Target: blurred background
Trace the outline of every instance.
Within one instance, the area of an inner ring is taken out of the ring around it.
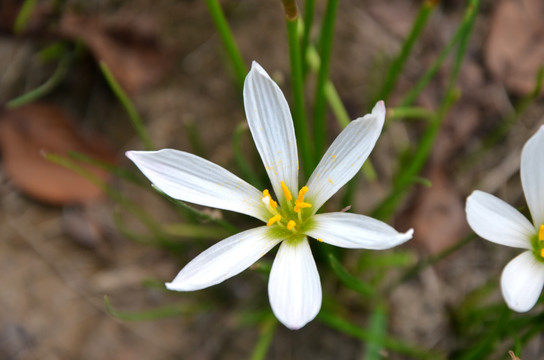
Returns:
[[[244,123],[242,94],[205,1],[97,0],[0,0],[0,359],[237,359],[254,357],[263,336],[270,336],[266,359],[363,359],[369,343],[316,319],[295,333],[269,321],[266,271],[257,266],[216,287],[192,293],[168,293],[162,286],[198,253],[230,233],[216,222],[221,218],[244,230],[254,225],[251,218],[201,207],[195,223],[183,220],[191,217],[155,192],[123,155],[126,150],[170,147],[198,154],[241,175],[240,162],[233,152],[233,142],[242,149],[247,162],[262,180],[261,164]],[[434,145],[416,180],[408,187],[393,214],[383,217],[400,231],[415,227],[414,240],[383,255],[358,250],[341,256],[343,264],[387,293],[387,333],[405,342],[452,357],[467,343],[466,335],[488,331],[471,323],[463,309],[470,294],[486,288],[487,301],[501,303],[498,275],[517,251],[496,246],[470,235],[464,212],[465,198],[475,189],[487,191],[526,211],[518,175],[521,147],[542,123],[544,103],[540,86],[544,56],[544,3],[539,0],[481,0],[455,87],[456,98],[437,129]],[[339,2],[329,74],[351,119],[367,114],[380,94],[392,62],[399,53],[423,3],[419,1],[344,0]],[[375,171],[375,180],[360,176],[351,203],[354,213],[371,214],[390,193],[395,174],[418,145],[427,129],[425,114],[398,120],[393,110],[449,44],[466,15],[468,1],[431,1],[432,11],[386,101],[390,117],[370,159]],[[227,0],[220,3],[245,62],[258,61],[276,80],[292,104],[285,18],[280,0]],[[370,302],[341,284],[318,254],[318,264],[326,297],[323,307],[342,314],[363,328],[369,326]],[[456,59],[450,55],[415,102],[419,110],[439,108]],[[116,80],[145,124],[145,136],[140,136],[107,73]],[[506,336],[493,343],[489,358],[506,359],[513,342]],[[525,347],[525,359],[539,359],[543,336],[535,336]],[[329,112],[327,145],[342,129]],[[383,358],[402,359],[415,357],[382,349]],[[327,9],[325,1],[316,1],[316,25]],[[340,193],[328,207],[338,210],[346,205]],[[312,96],[315,76],[308,77],[308,94]],[[313,42],[320,32],[310,32]]]

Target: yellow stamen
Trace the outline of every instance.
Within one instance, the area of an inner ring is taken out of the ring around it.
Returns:
[[[264,199],[268,197],[268,205],[273,209],[275,209],[277,206],[277,202],[273,200],[269,193],[268,189],[266,189],[261,193],[263,194],[262,199]]]
[[[318,238],[316,239],[320,242],[322,242],[324,241],[320,238]]]
[[[290,220],[287,225],[287,229],[289,230],[293,230],[295,228],[296,224],[296,222],[292,220]]]
[[[292,195],[290,191],[284,182],[285,181],[281,181],[280,184],[287,201],[291,201],[292,199]]]
[[[539,230],[538,237],[540,241],[544,241],[544,225],[541,225]]]
[[[303,186],[300,190],[298,196],[298,198],[296,202],[301,202],[305,199],[304,198],[305,195],[309,190],[307,186]]]
[[[270,194],[268,189],[264,189],[266,190],[263,190],[262,195],[263,198],[268,196],[269,198],[270,196]]]
[[[543,259],[544,257],[544,248],[542,248],[540,252],[540,255]]]
[[[304,208],[308,208],[312,207],[312,204],[301,201],[299,202],[297,199],[294,209],[295,212],[299,212],[300,210]]]
[[[267,226],[270,226],[277,222],[279,222],[281,219],[281,215],[277,214],[279,215],[276,215],[270,218],[267,223]]]

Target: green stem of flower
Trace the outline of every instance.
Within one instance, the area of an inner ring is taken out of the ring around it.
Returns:
[[[100,68],[107,82],[127,113],[137,134],[143,143],[146,150],[150,150],[155,149],[146,130],[142,120],[136,108],[126,93],[118,82],[105,62],[100,61]]]
[[[377,98],[372,104],[373,104],[380,100],[386,101],[394,88],[394,87],[408,57],[412,50],[414,43],[421,34],[425,26],[430,15],[434,9],[438,1],[426,0],[422,4],[417,15],[410,32],[403,44],[400,52],[391,64],[382,88]]]
[[[304,96],[304,82],[302,70],[302,65],[298,33],[298,18],[292,19],[286,17],[288,39],[290,54],[290,61],[294,103],[293,106],[293,117],[294,125],[297,137],[302,160],[302,167],[307,178],[310,175],[314,164],[312,151],[313,145],[309,136],[308,123],[307,125],[306,116]]]
[[[325,150],[325,140],[327,131],[326,126],[326,108],[325,89],[328,79],[332,49],[332,45],[334,32],[334,26],[338,5],[338,0],[328,0],[325,12],[320,38],[320,58],[321,60],[318,74],[315,97],[314,122],[314,129],[315,151],[316,159],[320,159]]]
[[[216,27],[218,33],[223,43],[229,59],[239,88],[243,88],[244,81],[248,71],[245,63],[242,57],[224,14],[218,0],[206,0],[206,4],[208,7],[209,12]]]
[[[301,47],[301,51],[303,62],[302,60],[303,75],[305,76],[308,71],[308,65],[306,61],[305,62],[306,56],[310,42],[310,37],[311,29],[315,12],[315,0],[305,0],[304,17],[304,22],[302,38]]]
[[[51,92],[64,78],[67,73],[69,67],[73,58],[73,54],[66,54],[60,59],[55,71],[49,79],[41,85],[34,89],[6,103],[5,107],[8,109],[13,109],[35,101],[43,97]]]

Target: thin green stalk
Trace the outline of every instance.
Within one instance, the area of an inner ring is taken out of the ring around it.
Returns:
[[[386,349],[402,354],[410,356],[416,359],[427,360],[425,359],[433,360],[442,359],[446,358],[442,354],[435,352],[426,350],[419,347],[413,346],[391,337],[378,336],[368,330],[360,328],[359,326],[348,321],[335,314],[330,313],[322,309],[317,318],[326,325],[343,333],[364,341],[380,344]]]
[[[310,175],[314,164],[314,160],[312,149],[313,145],[309,136],[308,123],[307,125],[304,96],[304,79],[302,71],[302,64],[298,34],[298,14],[294,1],[285,0],[284,5],[286,12],[286,20],[290,57],[291,77],[293,92],[293,97],[294,101],[292,114],[302,160],[302,167],[306,176]],[[294,6],[295,12],[293,15],[293,8]]]
[[[134,105],[126,93],[118,82],[105,62],[101,61],[100,64],[100,68],[107,82],[129,116],[133,126],[144,145],[146,150],[151,150],[154,148],[140,116]]]
[[[205,0],[210,14],[225,48],[233,70],[238,85],[241,90],[243,87],[244,81],[248,71],[229,26],[218,0]]]
[[[37,3],[37,0],[25,0],[21,7],[17,16],[14,22],[13,29],[14,34],[18,34],[23,31],[26,27],[32,15],[34,9]]]
[[[304,17],[304,21],[303,32],[302,36],[301,49],[302,59],[305,59],[308,48],[310,41],[310,36],[315,10],[315,0],[305,0]],[[306,61],[302,62],[303,73],[304,77],[307,73],[308,69],[308,65]]]
[[[328,261],[331,268],[345,286],[357,292],[366,297],[372,297],[375,293],[375,289],[370,285],[353,276],[344,268],[340,262],[332,253],[328,253]]]
[[[458,49],[453,67],[442,103],[436,114],[431,120],[419,143],[419,145],[407,166],[401,166],[400,172],[395,179],[392,190],[389,195],[373,212],[373,216],[380,219],[386,219],[392,214],[403,197],[408,187],[418,175],[423,168],[429,156],[445,116],[455,101],[459,98],[460,94],[455,88],[455,84],[457,80],[462,62],[466,53],[468,43],[477,12],[479,0],[471,0],[462,23],[467,26],[460,25],[465,29],[460,39]]]
[[[449,247],[434,255],[424,258],[416,264],[405,271],[403,275],[396,281],[388,287],[384,293],[389,293],[399,285],[409,280],[418,274],[425,269],[435,264],[459,250],[470,243],[471,241],[475,239],[475,234],[471,234],[466,236],[459,241]]]
[[[385,305],[380,303],[375,308],[370,317],[369,322],[369,332],[373,334],[377,338],[385,338],[387,331],[387,309]],[[383,344],[377,341],[375,342],[370,342],[366,344],[363,359],[368,360],[381,360],[382,358]]]
[[[325,96],[332,111],[340,126],[343,128],[347,126],[351,120],[349,115],[333,83],[328,78],[325,87]],[[318,71],[320,66],[321,61],[318,53],[314,46],[308,46],[306,56],[306,61],[313,71]],[[369,158],[363,165],[362,171],[366,179],[370,181],[375,181],[377,177],[376,172]],[[347,205],[352,203],[352,195],[356,186],[353,180],[347,185],[352,187],[347,189],[349,196],[344,198]]]
[[[149,310],[134,312],[122,312],[115,309],[112,305],[108,296],[104,296],[104,302],[107,312],[112,316],[118,319],[126,321],[151,321],[159,319],[180,316],[184,316],[191,315],[202,312],[210,307],[201,303],[195,306],[184,304],[154,308]]]
[[[48,80],[38,87],[6,103],[5,107],[8,109],[13,109],[38,100],[51,92],[63,80],[66,75],[70,65],[73,58],[72,54],[67,54],[62,57],[59,62],[55,71],[52,75]]]
[[[467,29],[472,26],[471,22],[466,20],[467,16],[471,16],[472,12],[472,5],[469,5],[465,13],[464,20],[450,41],[440,53],[435,61],[424,74],[418,82],[404,97],[399,107],[405,107],[411,105],[436,74],[445,60],[462,37],[465,36]]]
[[[265,359],[275,334],[277,328],[278,322],[273,315],[269,315],[264,321],[261,326],[259,339],[251,355],[250,360],[263,360]]]
[[[382,88],[377,99],[375,99],[374,103],[380,100],[386,101],[394,88],[398,78],[405,64],[408,57],[412,51],[413,46],[415,42],[420,35],[425,26],[430,15],[438,2],[437,0],[425,0],[422,4],[417,15],[410,32],[403,44],[400,52],[391,64]]]
[[[92,172],[78,164],[71,159],[54,153],[44,153],[43,156],[47,160],[72,170],[86,179],[102,190],[108,196],[133,215],[153,233],[159,245],[168,246],[172,245],[171,242],[166,239],[160,225],[143,209],[125,197]]]
[[[321,60],[318,74],[315,97],[314,120],[313,125],[315,145],[315,153],[317,160],[321,157],[325,150],[325,142],[327,130],[326,127],[326,108],[325,89],[329,74],[330,63],[332,50],[332,46],[334,31],[334,27],[338,5],[338,0],[328,0],[323,21],[320,38],[320,58]]]

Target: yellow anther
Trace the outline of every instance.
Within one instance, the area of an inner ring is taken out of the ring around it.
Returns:
[[[268,197],[266,196],[270,197],[270,194],[268,189],[264,189],[266,190],[263,190],[262,195],[263,198]]]
[[[279,222],[281,219],[281,215],[277,214],[279,215],[276,215],[270,218],[267,223],[267,226],[270,226],[277,222]]]
[[[289,230],[293,230],[295,228],[296,224],[296,222],[292,220],[290,220],[287,225],[287,229]]]
[[[541,225],[539,231],[538,235],[538,239],[541,241],[544,241],[544,225]]]
[[[308,208],[312,207],[312,204],[301,201],[299,202],[297,199],[294,209],[295,212],[299,212],[300,210],[304,208]]]
[[[277,206],[277,202],[271,199],[270,198],[269,204],[271,208],[275,209]]]
[[[544,257],[544,248],[542,248],[540,252],[540,255],[543,259]]]
[[[303,186],[300,190],[298,196],[297,202],[302,202],[304,199],[305,194],[309,191],[308,187],[307,186]]]
[[[323,242],[324,241],[320,238],[315,239],[319,241],[319,242]]]
[[[265,189],[262,193],[262,199],[264,199],[268,198],[268,205],[273,209],[277,207],[277,202],[273,200],[270,194],[268,189]]]
[[[287,201],[291,201],[292,199],[292,195],[290,191],[284,182],[285,181],[281,181],[280,184]]]

